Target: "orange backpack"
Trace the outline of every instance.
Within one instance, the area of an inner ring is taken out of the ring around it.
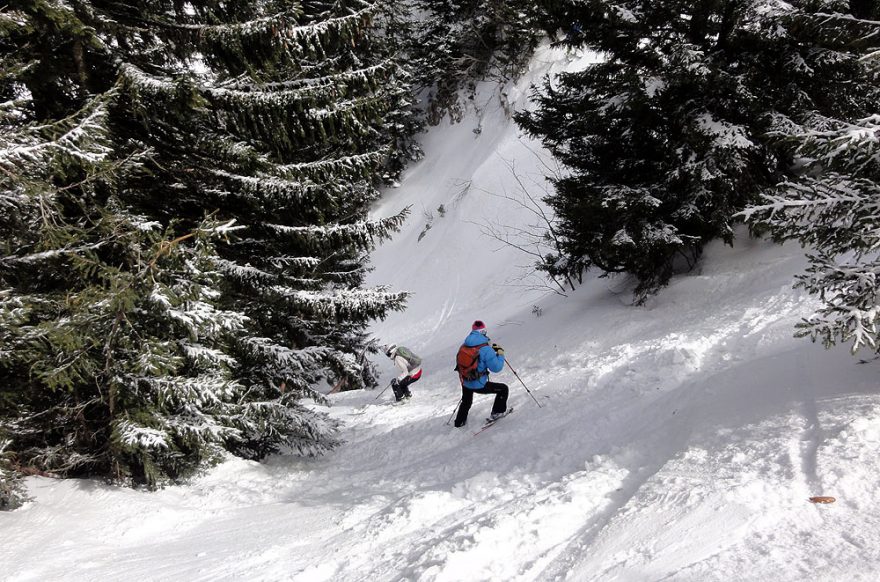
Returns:
[[[455,370],[459,373],[461,382],[477,380],[481,375],[478,371],[479,352],[482,347],[489,345],[488,342],[474,346],[470,346],[462,345],[457,353]]]

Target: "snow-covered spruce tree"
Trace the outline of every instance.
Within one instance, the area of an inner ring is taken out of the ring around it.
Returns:
[[[256,459],[283,447],[314,454],[334,445],[331,423],[295,402],[304,396],[322,400],[316,389],[326,382],[354,389],[374,382],[371,370],[354,356],[362,350],[366,322],[402,305],[404,294],[360,288],[366,271],[366,252],[401,223],[404,214],[378,221],[364,221],[367,206],[377,198],[377,177],[399,136],[389,132],[388,116],[407,107],[408,79],[383,42],[390,29],[382,23],[383,4],[353,0],[344,2],[194,4],[158,12],[147,2],[139,12],[124,11],[132,21],[115,14],[114,38],[125,35],[132,50],[123,56],[117,132],[136,148],[143,142],[154,152],[146,172],[131,183],[143,211],[164,221],[179,219],[194,223],[210,210],[224,220],[232,218],[247,228],[218,248],[217,269],[225,276],[220,304],[249,318],[246,330],[235,342],[236,378],[247,390],[249,424],[229,447],[238,454]]]
[[[67,97],[75,104],[76,95],[58,93],[56,103],[42,107],[24,79],[15,75],[26,67],[3,71],[3,89],[13,94],[0,114],[0,196],[3,255],[0,259],[0,414],[6,460],[14,459],[17,466],[62,475],[105,474],[154,482],[164,476],[177,476],[219,453],[230,434],[235,434],[241,407],[230,396],[242,391],[224,367],[187,357],[187,351],[209,350],[242,316],[222,312],[207,304],[220,277],[204,273],[214,254],[205,239],[209,226],[192,233],[195,244],[183,247],[157,228],[158,224],[127,212],[115,192],[114,183],[138,167],[135,159],[114,160],[107,125],[107,105],[114,97],[112,91],[87,100],[82,108],[59,120],[44,119],[39,112],[64,111],[54,108]],[[44,32],[35,27],[35,40]]]
[[[833,3],[820,15],[801,14],[799,33],[821,39],[823,52],[801,66],[805,71],[826,69],[825,76],[844,77],[851,82],[845,92],[836,87],[822,98],[835,105],[831,111],[821,115],[808,105],[800,115],[777,115],[769,135],[785,154],[794,171],[791,176],[765,195],[763,203],[751,206],[742,213],[754,223],[768,229],[777,240],[795,239],[814,250],[806,273],[798,277],[798,285],[819,296],[823,304],[816,314],[799,324],[799,335],[821,340],[828,347],[838,343],[849,343],[853,352],[866,347],[880,352],[878,317],[880,310],[880,202],[880,42],[877,38],[880,3]]]
[[[413,73],[418,63],[412,63],[411,50],[413,35],[408,2],[382,1],[377,6],[379,13],[374,22],[375,34],[381,36],[381,46],[386,59],[393,59],[398,63],[396,78],[398,85],[394,107],[385,112],[381,132],[387,141],[387,154],[381,176],[384,183],[397,186],[401,172],[409,163],[423,158],[424,153],[414,136],[424,130],[425,123],[423,114],[417,109],[416,82]]]
[[[317,387],[327,380],[357,388],[373,381],[371,370],[353,356],[362,350],[364,322],[402,304],[403,294],[361,289],[367,250],[401,222],[403,215],[372,222],[362,220],[367,205],[376,195],[376,175],[390,155],[387,114],[405,101],[399,66],[384,51],[373,21],[378,5],[363,3],[238,3],[234,4],[22,3],[3,15],[3,42],[32,57],[30,63],[3,61],[4,123],[16,131],[4,134],[3,204],[13,210],[4,224],[3,295],[3,381],[12,394],[2,411],[18,462],[62,474],[101,474],[149,482],[186,475],[225,449],[254,459],[282,448],[312,455],[335,445],[334,424],[300,403],[303,396],[321,400]],[[43,58],[60,47],[71,55],[70,59]],[[228,227],[237,220],[243,229],[237,233]]]
[[[840,2],[797,1],[778,4],[755,0],[715,0],[695,2],[633,0],[626,2],[587,0],[556,6],[566,25],[578,23],[565,42],[600,50],[608,59],[583,71],[548,80],[537,94],[540,109],[517,118],[528,132],[540,138],[571,172],[555,182],[556,191],[548,200],[561,218],[565,252],[551,267],[574,277],[594,266],[606,272],[628,272],[638,277],[637,301],[666,283],[678,266],[692,267],[706,241],[718,237],[731,242],[733,215],[790,170],[767,135],[778,116],[792,117],[811,110],[823,115],[835,111],[838,91],[844,101],[857,77],[852,67],[831,66],[823,38],[806,33],[805,24],[813,21],[812,32],[821,26],[821,14]]]
[[[99,337],[80,337],[73,312],[98,318],[101,310],[91,308],[111,300],[111,269],[125,269],[111,250],[121,248],[114,239],[102,240],[113,229],[103,220],[112,214],[104,208],[108,193],[101,191],[118,170],[111,159],[106,127],[108,94],[89,98],[76,81],[79,70],[72,59],[53,58],[56,68],[45,58],[53,46],[71,50],[96,40],[69,9],[46,4],[14,7],[0,12],[0,41],[5,57],[0,64],[0,227],[3,244],[0,263],[0,431],[5,438],[5,461],[73,474],[103,469],[109,472],[109,428],[106,419],[92,424],[94,417],[107,417],[90,371],[102,369],[101,347],[89,352],[87,342],[100,343]]]
[[[213,265],[217,257],[207,238],[224,230],[208,222],[182,236],[126,209],[115,187],[140,165],[135,157],[115,159],[107,124],[109,103],[116,95],[111,91],[85,100],[82,108],[61,119],[45,119],[45,115],[64,115],[57,103],[77,103],[77,93],[64,93],[63,77],[53,103],[42,104],[26,78],[16,74],[29,66],[3,70],[2,87],[9,97],[0,116],[0,195],[3,253],[0,259],[0,409],[5,459],[33,472],[66,475],[102,474],[154,483],[164,477],[179,477],[220,453],[242,430],[244,387],[233,379],[227,357],[219,349],[241,325],[244,316],[213,307],[220,277]],[[47,32],[36,24],[27,35],[34,42]],[[23,23],[32,23],[27,14],[17,14]]]
[[[5,450],[10,441],[4,437],[0,432],[0,511],[17,509],[20,505],[26,501],[26,494],[22,482],[21,475],[14,471],[8,454]]]
[[[459,121],[463,114],[461,98],[473,99],[477,81],[492,78],[503,81],[516,76],[524,69],[542,34],[537,26],[535,4],[528,0],[411,0],[415,11],[412,35],[413,41],[411,50],[417,87],[422,88],[426,120],[431,124],[437,124],[447,114],[455,121]]]

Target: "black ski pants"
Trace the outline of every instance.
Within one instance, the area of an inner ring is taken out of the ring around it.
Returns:
[[[495,394],[495,398],[491,412],[496,413],[506,412],[507,406],[507,402],[509,389],[506,384],[488,381],[484,388],[475,390],[467,388],[462,385],[462,398],[459,406],[457,415],[454,423],[455,427],[460,427],[465,424],[470,409],[472,405],[474,393],[483,394]]]
[[[404,397],[410,398],[412,395],[410,391],[409,386],[417,381],[420,378],[414,378],[410,374],[402,380],[392,382],[392,389],[394,393],[396,401],[400,401]]]

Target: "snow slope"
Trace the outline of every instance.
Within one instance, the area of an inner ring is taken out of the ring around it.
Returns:
[[[804,267],[801,249],[741,238],[733,248],[711,244],[699,271],[680,277],[643,307],[631,307],[628,281],[592,278],[566,298],[522,281],[527,255],[484,234],[534,223],[536,216],[498,194],[519,197],[511,163],[524,184],[537,189],[545,162],[535,145],[521,139],[496,94],[485,94],[464,123],[437,128],[425,137],[426,160],[414,166],[375,212],[385,216],[409,204],[414,211],[402,233],[375,253],[372,281],[414,291],[408,310],[374,326],[376,337],[406,345],[423,356],[425,372],[406,406],[390,406],[390,389],[377,401],[378,391],[335,394],[330,414],[345,421],[346,446],[317,460],[277,457],[261,464],[232,459],[190,484],[151,493],[114,488],[91,481],[28,480],[35,502],[13,513],[0,514],[0,580],[52,580],[539,581],[875,580],[880,566],[880,513],[873,506],[880,479],[880,405],[876,360],[860,363],[843,349],[830,351],[792,336],[794,324],[816,307],[814,300],[791,288],[792,276]],[[508,370],[496,377],[509,384],[516,413],[474,438],[492,399],[476,396],[468,427],[459,431],[447,423],[460,396],[451,360],[475,318],[483,319],[536,400]],[[514,106],[525,106],[528,83],[550,69],[584,66],[584,61],[542,48],[528,77],[506,91]],[[816,506],[807,500],[814,495],[834,495],[836,503]],[[388,382],[395,370],[385,358],[378,360]]]

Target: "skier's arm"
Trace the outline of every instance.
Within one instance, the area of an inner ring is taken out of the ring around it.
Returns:
[[[497,373],[502,371],[504,366],[504,356],[496,353],[495,350],[488,346],[481,349],[481,353],[484,357],[486,367],[490,372]]]
[[[395,365],[403,372],[397,377],[400,382],[409,375],[408,362],[402,356],[397,356],[394,359]]]

